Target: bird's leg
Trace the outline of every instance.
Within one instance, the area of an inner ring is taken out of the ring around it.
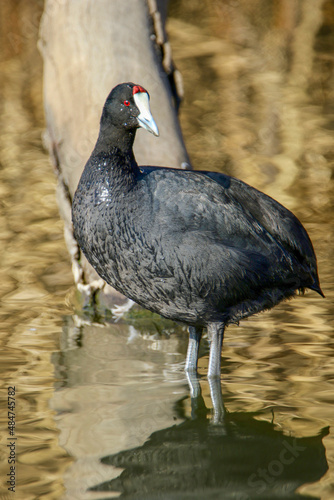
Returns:
[[[208,378],[210,390],[211,399],[213,404],[213,413],[212,424],[218,424],[224,421],[225,412],[223,399],[220,379],[215,377]]]
[[[221,361],[221,353],[223,340],[224,330],[225,324],[216,322],[218,323],[210,323],[208,326],[208,334],[210,341],[210,353],[209,358],[208,377],[220,377]]]
[[[196,374],[197,372],[198,352],[203,329],[201,327],[197,327],[189,326],[189,340],[187,352],[185,371],[189,373]]]
[[[198,376],[196,372],[194,372],[186,371],[186,375],[190,391],[190,395],[192,402],[201,396],[201,389]]]

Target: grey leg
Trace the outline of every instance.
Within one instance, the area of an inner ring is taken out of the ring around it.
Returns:
[[[225,414],[223,399],[220,379],[215,377],[208,378],[210,390],[211,398],[213,405],[213,416],[212,423],[215,424],[223,423]]]
[[[208,326],[208,334],[210,341],[210,351],[208,373],[208,377],[220,377],[221,365],[221,353],[223,340],[224,330],[225,325],[222,323],[210,323]]]
[[[190,390],[190,396],[192,400],[197,398],[202,395],[201,394],[201,389],[197,373],[186,371],[186,375],[188,383]]]
[[[185,370],[189,373],[197,373],[198,351],[203,329],[200,327],[195,327],[189,326],[189,340],[187,353]]]

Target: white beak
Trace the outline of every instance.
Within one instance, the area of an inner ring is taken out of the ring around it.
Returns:
[[[156,136],[159,136],[159,131],[157,126],[153,118],[150,110],[149,101],[149,95],[145,92],[138,92],[134,94],[134,100],[136,105],[140,112],[137,118],[140,127],[141,127],[152,133]]]

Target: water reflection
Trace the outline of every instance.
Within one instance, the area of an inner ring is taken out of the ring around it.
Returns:
[[[52,408],[57,412],[56,422],[60,431],[59,442],[75,460],[65,475],[66,498],[94,498],[87,492],[89,487],[110,478],[110,471],[100,464],[101,456],[139,445],[153,432],[180,420],[173,408],[178,399],[185,397],[188,391],[181,365],[186,351],[187,340],[182,328],[173,326],[162,329],[163,333],[159,332],[162,325],[158,323],[158,328],[145,328],[147,321],[140,319],[129,325],[122,323],[108,325],[88,324],[75,316],[66,318],[61,341],[61,351],[54,355],[55,372],[59,382],[51,403]]]
[[[75,316],[66,318],[61,341],[61,351],[53,357],[59,384],[50,404],[57,413],[56,421],[60,432],[59,440],[61,445],[75,460],[64,476],[66,498],[92,499],[97,492],[129,499],[165,498],[170,499],[236,498],[243,500],[254,498],[310,498],[296,491],[301,486],[318,481],[328,469],[323,440],[329,429],[319,426],[312,434],[308,425],[300,432],[290,432],[282,424],[282,413],[292,419],[296,412],[301,416],[302,410],[288,405],[283,390],[292,394],[292,384],[286,387],[286,374],[280,373],[283,386],[271,397],[277,401],[264,410],[265,402],[257,398],[258,411],[252,411],[253,401],[248,401],[237,391],[246,384],[245,379],[233,393],[230,384],[223,383],[226,403],[225,408],[219,380],[213,388],[205,378],[191,380],[191,400],[183,368],[187,341],[187,335],[183,328],[172,323],[152,329],[153,319],[134,319],[128,324],[92,325]],[[224,362],[224,369],[238,379],[236,359]],[[258,385],[261,393],[263,386],[253,369],[254,387]],[[207,359],[204,345],[200,365]],[[269,384],[267,398],[272,390]],[[234,410],[236,402],[240,409]]]
[[[208,417],[209,412],[202,397],[198,395],[192,402],[192,418],[186,418],[183,408],[182,401],[178,401],[177,406],[182,423],[154,432],[142,446],[103,457],[101,463],[123,470],[118,477],[93,487],[90,491],[109,492],[121,492],[120,498],[142,500],[157,498],[166,499],[221,499],[236,498],[240,500],[255,498],[305,499],[310,497],[296,493],[296,489],[306,483],[311,483],[320,479],[328,469],[322,438],[328,433],[328,429],[323,429],[320,434],[305,438],[298,438],[287,436],[272,423],[258,420],[256,414],[244,412],[225,413],[224,422],[213,426]]]

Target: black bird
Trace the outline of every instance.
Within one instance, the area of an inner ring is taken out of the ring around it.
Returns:
[[[86,165],[74,197],[72,211],[74,234],[82,251],[101,277],[120,292],[142,306],[167,318],[187,323],[190,335],[186,363],[187,372],[196,372],[199,345],[203,328],[207,328],[210,341],[208,377],[220,377],[220,364],[223,335],[225,326],[272,307],[284,299],[290,298],[299,290],[310,288],[323,296],[319,282],[315,253],[306,230],[294,215],[275,200],[238,179],[220,173],[205,171],[189,171],[153,166],[137,166],[133,151],[136,130],[141,127],[158,136],[158,129],[150,112],[148,92],[142,87],[129,82],[115,87],[109,95],[103,109],[97,143]]]

